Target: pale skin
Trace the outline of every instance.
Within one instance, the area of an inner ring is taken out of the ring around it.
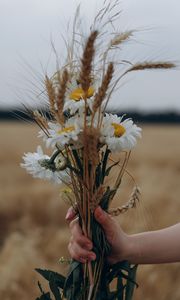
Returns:
[[[95,218],[101,225],[112,248],[111,254],[108,258],[108,262],[111,264],[126,260],[133,264],[154,264],[167,263],[180,262],[180,223],[163,229],[131,235],[127,235],[121,228],[115,219],[98,207],[94,213]],[[72,258],[83,263],[94,260],[96,257],[94,252],[92,251],[93,247],[92,241],[83,235],[83,234],[75,214],[72,208],[70,208],[67,213],[66,218],[70,225],[71,236],[68,248],[70,254]]]

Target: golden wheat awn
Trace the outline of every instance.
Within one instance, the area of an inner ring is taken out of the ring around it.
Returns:
[[[48,96],[50,108],[52,114],[54,115],[58,114],[57,113],[55,106],[56,103],[55,98],[56,98],[55,96],[55,92],[54,90],[52,81],[49,79],[47,75],[46,74],[45,81],[45,85]]]

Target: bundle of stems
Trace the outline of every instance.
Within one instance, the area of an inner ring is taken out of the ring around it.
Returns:
[[[41,129],[40,135],[46,142],[46,146],[53,146],[53,152],[51,157],[39,153],[24,155],[25,162],[23,166],[34,176],[64,182],[73,193],[67,195],[68,200],[76,211],[83,234],[92,240],[96,259],[97,260],[83,264],[77,261],[71,260],[69,274],[65,277],[52,271],[36,269],[48,282],[52,293],[44,292],[40,284],[41,296],[39,300],[50,300],[52,296],[57,300],[63,299],[70,300],[132,300],[133,292],[136,285],[135,278],[137,266],[133,266],[127,262],[120,262],[111,266],[107,264],[107,257],[110,253],[111,248],[101,227],[94,218],[94,210],[99,205],[107,212],[114,216],[121,214],[134,207],[139,199],[139,190],[136,184],[132,194],[126,204],[117,208],[112,208],[112,202],[121,184],[123,176],[126,170],[132,148],[136,145],[136,140],[141,134],[141,129],[136,126],[131,119],[124,119],[120,116],[105,113],[108,104],[113,92],[121,80],[129,73],[135,71],[154,69],[171,69],[175,65],[170,62],[152,62],[132,63],[122,60],[126,67],[121,74],[115,72],[117,68],[116,63],[109,59],[109,53],[115,49],[120,50],[121,45],[130,39],[133,34],[133,30],[120,33],[115,33],[104,50],[98,53],[97,46],[103,36],[99,30],[95,29],[99,21],[103,27],[107,24],[102,22],[105,15],[111,12],[115,9],[119,1],[105,2],[105,6],[96,16],[88,37],[84,43],[81,57],[75,59],[75,27],[78,19],[79,7],[75,17],[71,47],[68,47],[67,61],[64,66],[50,77],[46,75],[44,81],[48,102],[50,121],[40,112],[29,112]],[[119,168],[118,174],[115,179],[113,187],[109,185],[108,179],[115,166]],[[112,155],[115,151],[119,156],[118,161],[113,161]],[[111,22],[120,14],[111,15]],[[97,68],[100,63],[101,67]]]

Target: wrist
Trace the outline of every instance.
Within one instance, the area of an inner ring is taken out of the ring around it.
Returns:
[[[125,238],[125,246],[123,250],[122,256],[123,260],[125,260],[129,262],[129,263],[136,264],[138,260],[139,255],[139,248],[134,237],[134,235],[126,235]]]

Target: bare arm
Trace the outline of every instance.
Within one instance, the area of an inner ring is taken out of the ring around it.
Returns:
[[[109,263],[113,264],[119,261],[127,260],[133,264],[154,264],[176,262],[180,262],[180,223],[170,227],[160,230],[131,235],[127,235],[121,228],[114,218],[113,218],[106,213],[99,207],[95,211],[95,218],[101,225],[112,248],[111,255],[108,257]],[[95,259],[95,253],[92,252],[93,247],[92,242],[86,237],[82,233],[77,220],[72,221],[73,215],[71,210],[67,215],[67,220],[71,221],[70,226],[72,236],[68,247],[71,257],[82,262]]]
[[[138,264],[152,264],[163,263],[180,262],[180,223],[176,224],[176,225],[160,230],[149,232],[142,233],[130,236],[129,237],[129,245],[127,255],[127,260],[133,263]]]

